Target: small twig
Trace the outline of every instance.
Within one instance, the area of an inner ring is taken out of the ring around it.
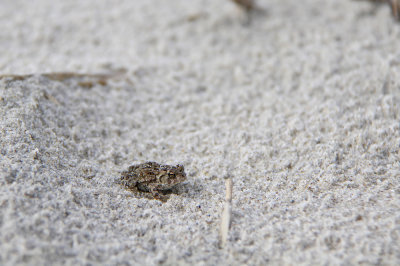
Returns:
[[[220,231],[220,245],[219,243],[220,248],[223,248],[226,244],[228,236],[228,233],[231,225],[232,205],[232,195],[233,183],[232,178],[227,178],[225,181],[226,191],[224,207],[221,218]]]
[[[400,0],[389,0],[389,3],[391,7],[392,13],[395,18],[396,19],[400,21]]]
[[[126,70],[124,69],[119,69],[111,71],[108,73],[103,73],[93,74],[87,73],[65,72],[55,72],[45,73],[39,74],[51,80],[59,81],[63,81],[74,78],[92,78],[101,80],[106,79],[114,78],[115,77],[125,74]],[[17,75],[11,74],[0,74],[0,79],[7,78],[9,78],[13,80],[24,80],[32,77],[36,75],[36,74]]]
[[[400,21],[400,0],[368,0],[368,1],[376,3],[385,3],[389,4],[391,8],[392,14],[395,19]]]

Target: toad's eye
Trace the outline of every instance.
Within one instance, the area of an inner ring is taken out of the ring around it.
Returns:
[[[168,176],[170,179],[174,179],[175,177],[175,175],[170,173],[169,172]]]

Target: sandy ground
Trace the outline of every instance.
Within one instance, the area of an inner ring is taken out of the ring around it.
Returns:
[[[0,6],[0,147],[0,265],[7,265],[138,265],[175,264],[216,265],[312,265],[396,265],[400,265],[400,24],[395,24],[388,7],[373,8],[370,3],[346,0],[257,1],[264,12],[255,14],[250,21],[228,0],[152,0],[28,1],[2,0]],[[188,179],[166,203],[139,197],[114,182],[128,165],[149,161],[185,165]],[[224,196],[224,177],[232,176],[234,182],[232,224],[226,248],[218,249],[218,232]],[[41,75],[50,72],[88,73],[86,75]]]

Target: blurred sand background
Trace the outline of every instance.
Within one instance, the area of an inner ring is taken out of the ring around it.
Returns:
[[[178,265],[312,265],[400,265],[400,259],[400,24],[394,22],[387,6],[375,8],[371,3],[346,0],[261,0],[257,3],[266,12],[253,16],[249,22],[236,6],[227,0],[99,0],[39,1],[1,0],[0,5],[0,75],[31,75],[0,78],[0,265]],[[114,183],[120,172],[132,164],[150,160],[170,164],[184,163],[188,179],[166,203],[138,197]],[[224,176],[234,178],[232,224],[226,248],[218,249],[218,232],[224,196]],[[50,72],[88,73],[83,76],[41,75]],[[93,75],[104,73],[113,75],[104,77]]]

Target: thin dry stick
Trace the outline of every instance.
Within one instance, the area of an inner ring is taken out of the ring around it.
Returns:
[[[85,78],[104,79],[108,79],[119,76],[125,74],[126,70],[124,69],[117,69],[107,73],[92,74],[86,73],[64,72],[55,72],[45,73],[39,74],[51,80],[62,81],[73,78]],[[7,74],[3,75],[0,75],[0,79],[5,78],[9,78],[13,80],[24,80],[32,77],[36,75],[36,74],[17,75],[11,74]]]
[[[389,3],[391,7],[393,16],[398,20],[400,20],[400,0],[390,0]]]
[[[400,21],[400,0],[369,0],[367,1],[378,3],[388,3],[390,6],[392,13],[392,14],[395,19]]]
[[[227,178],[225,181],[226,191],[224,208],[222,214],[221,218],[220,231],[220,248],[223,248],[226,244],[228,236],[228,233],[231,225],[232,205],[232,195],[233,183],[232,178]]]

